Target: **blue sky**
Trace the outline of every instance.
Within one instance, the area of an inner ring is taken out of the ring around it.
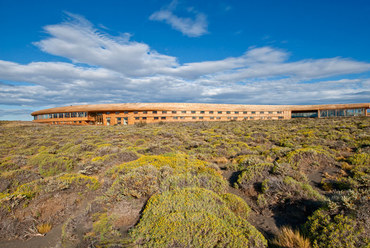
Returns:
[[[59,106],[96,103],[137,102],[190,102],[256,104],[316,104],[370,102],[370,4],[368,0],[337,1],[261,0],[257,1],[215,0],[210,1],[110,0],[101,1],[87,0],[0,0],[0,120],[30,120],[30,111]]]

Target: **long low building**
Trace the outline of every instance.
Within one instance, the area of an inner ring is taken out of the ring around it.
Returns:
[[[216,104],[183,103],[123,103],[119,104],[80,105],[52,108],[36,111],[31,114],[34,118],[34,122],[54,124],[89,125],[128,125],[137,123],[176,122],[215,121],[235,121],[258,120],[279,120],[295,118],[317,118],[340,117],[365,116],[369,116],[370,103],[344,104],[314,105],[250,105]]]

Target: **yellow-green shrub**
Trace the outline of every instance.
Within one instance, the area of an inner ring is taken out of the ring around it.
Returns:
[[[259,247],[266,247],[267,243],[263,236],[251,225],[245,220],[234,214],[228,207],[228,205],[222,198],[212,191],[200,188],[185,188],[166,192],[152,196],[146,206],[139,224],[135,227],[131,233],[132,238],[136,244],[144,247],[171,247],[175,246],[186,247]]]
[[[326,211],[322,210],[317,210],[308,220],[305,225],[305,229],[308,235],[312,242],[313,248],[353,248],[357,247],[356,243],[358,242],[360,231],[356,229],[356,221],[340,214],[334,216],[330,216]]]
[[[67,157],[59,156],[54,154],[50,154],[46,152],[42,152],[32,157],[29,161],[30,164],[34,166],[38,166],[39,170],[39,173],[44,176],[51,176],[56,175],[62,172],[69,171],[73,169],[73,160]]]
[[[244,200],[239,197],[235,195],[230,193],[225,193],[227,194],[222,194],[221,197],[224,200],[228,207],[233,213],[242,218],[245,219],[248,217],[251,210],[251,209]]]

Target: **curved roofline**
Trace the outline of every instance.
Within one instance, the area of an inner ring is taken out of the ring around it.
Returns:
[[[370,103],[339,104],[311,105],[251,105],[229,104],[218,104],[196,103],[118,103],[114,104],[104,104],[82,105],[66,106],[46,109],[35,111],[31,113],[32,116],[36,115],[53,113],[76,112],[108,112],[141,110],[181,110],[234,110],[239,111],[248,110],[257,111],[280,110],[302,110],[329,109],[352,108],[370,108]]]

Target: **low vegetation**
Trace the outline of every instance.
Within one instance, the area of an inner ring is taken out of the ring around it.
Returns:
[[[369,189],[370,183],[370,119],[365,117],[352,118],[312,119],[273,121],[167,123],[127,126],[62,126],[37,124],[26,122],[0,122],[0,244],[9,240],[21,240],[18,246],[23,246],[36,235],[47,241],[49,233],[60,237],[57,245],[64,247],[307,247],[369,247],[370,239]]]

